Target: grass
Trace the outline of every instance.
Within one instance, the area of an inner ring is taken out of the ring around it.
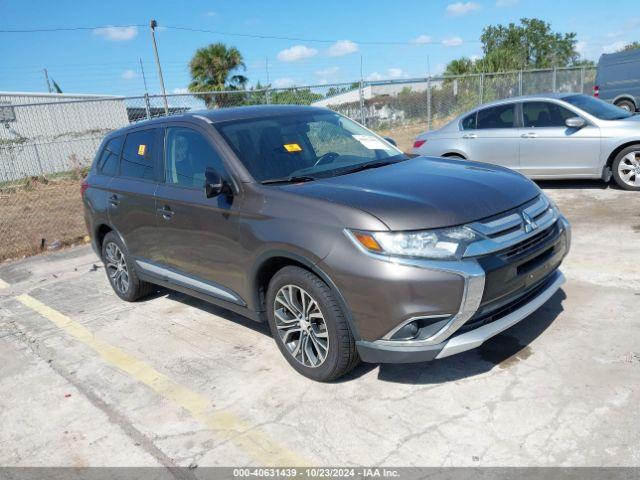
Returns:
[[[83,214],[83,208],[80,193],[80,184],[82,176],[76,172],[45,179],[31,178],[19,185],[4,186],[0,188],[0,261],[36,254],[44,250],[54,242],[59,241],[63,246],[82,242],[87,234]]]

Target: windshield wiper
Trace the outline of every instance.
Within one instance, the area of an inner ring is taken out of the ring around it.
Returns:
[[[346,170],[339,173],[341,175],[358,172],[366,170],[371,169],[377,168],[397,163],[396,161],[379,161],[377,162],[372,162],[359,165],[351,169]]]
[[[286,183],[290,183],[307,182],[316,180],[316,177],[302,175],[300,176],[292,176],[279,178],[269,179],[260,182],[263,184],[271,184]]]

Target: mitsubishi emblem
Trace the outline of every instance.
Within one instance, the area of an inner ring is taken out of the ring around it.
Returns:
[[[525,212],[523,211],[521,214],[522,216],[524,228],[525,233],[529,233],[537,229],[538,227],[537,223]]]

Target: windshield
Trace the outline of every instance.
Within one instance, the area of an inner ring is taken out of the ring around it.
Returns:
[[[633,115],[632,113],[616,106],[594,97],[581,94],[578,94],[562,98],[563,100],[602,120],[617,120],[627,118]]]
[[[343,116],[328,111],[320,113],[303,113],[244,120],[224,122],[216,125],[217,129],[233,149],[246,168],[257,181],[265,182],[291,179],[296,176],[305,181],[344,174],[371,166],[377,166],[408,159],[401,151],[375,134]]]

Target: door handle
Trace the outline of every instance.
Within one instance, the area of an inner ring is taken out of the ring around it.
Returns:
[[[538,134],[536,133],[530,132],[528,133],[523,133],[521,136],[521,138],[537,138]]]
[[[120,202],[119,199],[117,195],[114,194],[109,197],[109,202],[111,205],[115,207],[118,206]]]
[[[461,137],[464,139],[475,139],[477,138],[477,134],[466,134]]]
[[[158,212],[160,212],[165,220],[170,220],[172,217],[174,213],[170,208],[170,207],[165,205],[161,208],[158,209]]]

